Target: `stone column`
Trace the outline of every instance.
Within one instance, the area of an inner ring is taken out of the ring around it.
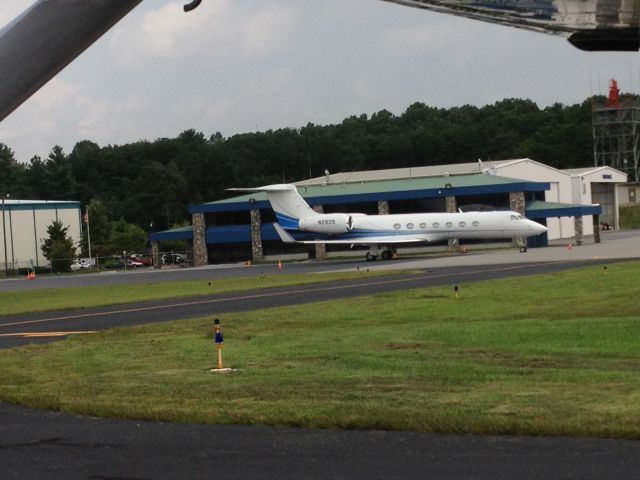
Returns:
[[[378,214],[381,215],[388,215],[390,212],[389,205],[388,201],[384,200],[380,200],[382,201],[378,201]]]
[[[525,199],[524,192],[510,192],[509,195],[510,209],[522,215],[526,214],[525,213]]]
[[[447,196],[445,199],[446,213],[455,213],[457,210],[457,202],[455,196]],[[459,239],[448,239],[448,251],[457,251],[459,248]]]
[[[583,217],[581,216],[577,216],[575,217],[574,218],[574,224],[576,241],[576,245],[579,246],[583,245]]]
[[[524,192],[510,192],[509,197],[510,209],[524,216],[525,212],[525,199]],[[526,239],[523,237],[516,237],[512,239],[512,245],[521,249],[525,248],[526,252]]]
[[[315,249],[316,259],[319,260],[326,260],[327,256],[326,249],[326,244],[322,243],[317,243],[319,244],[313,244],[315,245]],[[321,205],[314,205],[313,210],[318,213],[323,213],[323,206]]]
[[[208,253],[206,239],[206,230],[205,213],[194,213],[192,216],[193,240],[193,244],[194,266],[203,266],[208,264]]]
[[[264,257],[263,248],[261,237],[261,217],[259,209],[252,209],[250,212],[251,232],[252,248],[252,259],[254,262],[263,260]]]
[[[594,243],[601,243],[600,230],[600,224],[599,215],[593,215],[593,225],[594,239]]]
[[[157,241],[155,241],[151,242],[152,259],[153,265],[155,269],[160,269],[161,267],[161,261],[159,251],[159,245]]]

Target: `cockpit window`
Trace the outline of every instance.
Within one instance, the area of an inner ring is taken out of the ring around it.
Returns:
[[[524,218],[521,215],[517,214],[512,214],[510,217],[511,220],[521,220]]]

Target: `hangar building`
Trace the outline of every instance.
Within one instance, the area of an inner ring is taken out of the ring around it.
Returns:
[[[48,264],[41,251],[41,245],[47,237],[47,228],[55,221],[61,221],[65,227],[69,227],[68,234],[76,245],[80,245],[81,237],[81,224],[80,203],[75,201],[49,201],[5,199],[0,206],[2,213],[2,235],[0,247],[0,268],[3,272],[31,267],[42,267]]]
[[[559,170],[530,159],[509,160],[330,174],[296,183],[301,194],[314,209],[325,212],[357,212],[371,214],[450,211],[480,209],[513,209],[547,226],[549,231],[542,236],[529,239],[529,246],[545,246],[549,240],[575,237],[578,246],[585,235],[599,236],[600,223],[618,228],[618,206],[617,185],[626,182],[626,174],[609,167],[574,170]],[[310,251],[308,245],[286,245],[281,242],[273,226],[275,218],[264,193],[256,193],[190,206],[193,222],[192,228],[153,233],[150,238],[155,252],[160,241],[179,239],[193,241],[194,264],[199,265],[231,260],[261,259],[265,256],[286,253],[308,253],[311,257],[324,258],[327,252],[326,247],[321,245]],[[346,246],[329,246],[330,252]]]

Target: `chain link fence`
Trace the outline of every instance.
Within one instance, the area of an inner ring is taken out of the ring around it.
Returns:
[[[141,255],[125,253],[121,255],[102,256],[96,257],[54,259],[50,261],[45,258],[24,260],[18,259],[0,262],[0,276],[9,277],[16,277],[23,276],[28,278],[30,274],[41,275],[53,275],[61,273],[81,273],[105,271],[131,271],[148,268],[176,268],[193,266],[193,255],[191,251],[163,251],[158,253],[158,262],[156,266],[152,255]]]

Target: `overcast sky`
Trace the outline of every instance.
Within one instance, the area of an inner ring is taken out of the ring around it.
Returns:
[[[191,14],[182,13],[182,1],[146,0],[20,108],[0,123],[0,141],[12,147],[19,161],[27,161],[34,155],[45,157],[56,143],[70,152],[76,142],[87,138],[104,146],[174,136],[191,127],[208,136],[219,130],[225,137],[242,132],[338,122],[350,115],[388,110],[398,115],[416,101],[441,108],[469,104],[481,106],[512,97],[531,99],[543,107],[558,102],[569,104],[580,102],[593,93],[606,93],[609,78],[617,78],[622,91],[640,92],[640,53],[586,53],[573,48],[565,39],[409,8],[376,0],[209,0]],[[0,25],[4,25],[24,9],[25,0],[1,0]]]

